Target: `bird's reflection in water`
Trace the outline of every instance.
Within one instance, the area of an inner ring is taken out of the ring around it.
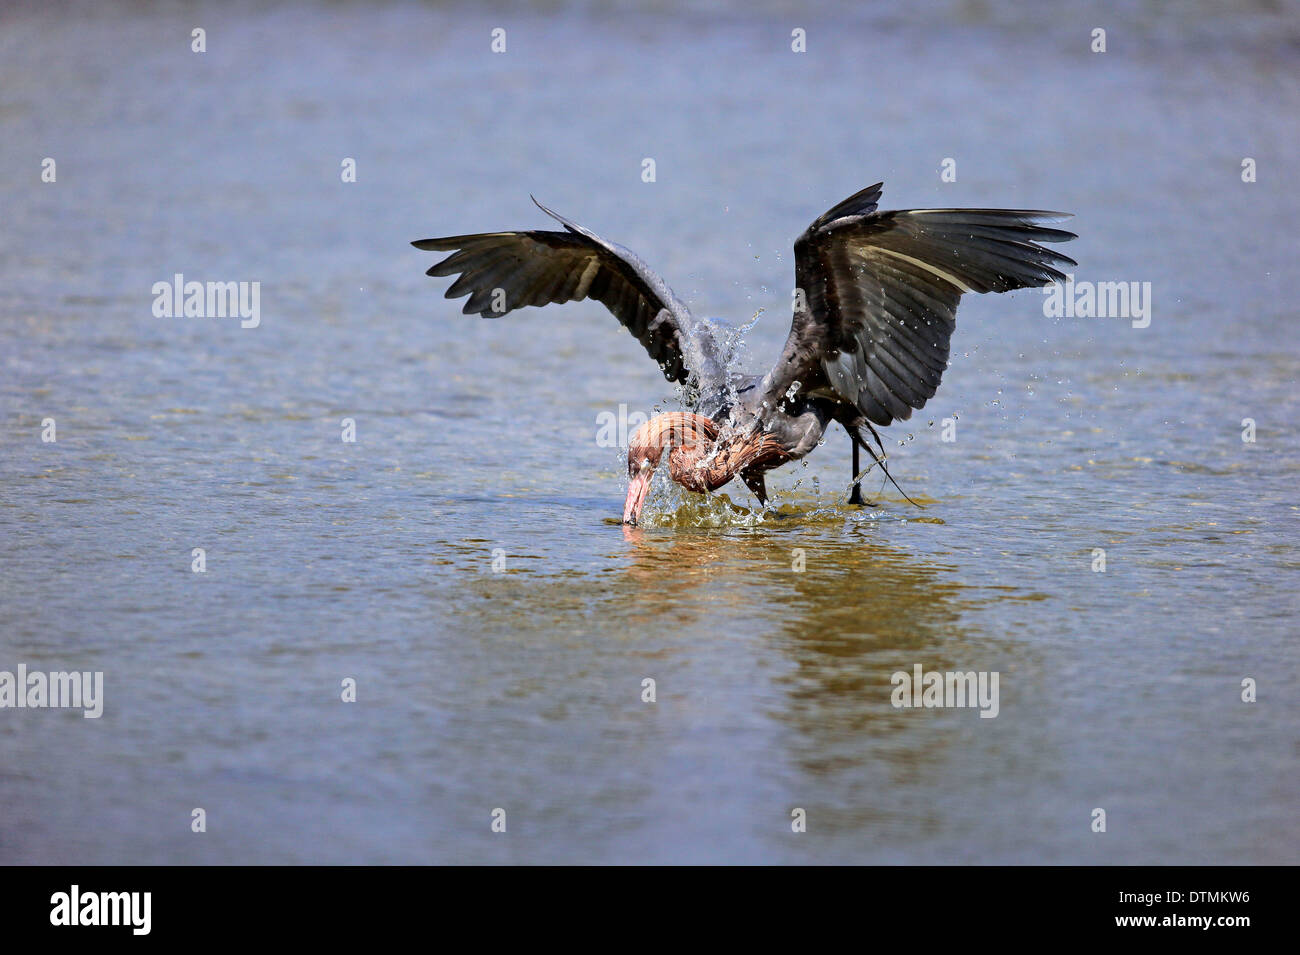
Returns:
[[[930,812],[924,794],[952,789],[942,783],[954,745],[995,722],[980,719],[976,711],[906,710],[891,706],[891,675],[920,663],[926,671],[998,669],[1011,655],[1010,642],[982,628],[974,612],[989,602],[989,591],[961,584],[952,567],[914,556],[888,542],[888,528],[851,520],[835,531],[821,526],[814,535],[800,525],[720,532],[663,534],[624,528],[630,561],[624,593],[646,620],[664,620],[666,607],[680,626],[702,626],[708,619],[747,620],[762,644],[790,664],[756,697],[781,737],[771,769],[793,796],[819,804],[824,832],[846,827],[883,826],[898,836],[932,832],[943,814]],[[803,570],[794,569],[802,549]],[[994,600],[1016,595],[1004,590]]]
[[[1020,615],[1019,591],[964,584],[962,570],[905,550],[898,515],[813,509],[751,527],[602,527],[575,540],[589,546],[564,564],[513,557],[509,573],[467,573],[441,624],[447,634],[441,663],[447,706],[476,739],[492,736],[491,758],[481,771],[531,792],[548,779],[555,799],[546,811],[566,820],[573,793],[552,784],[558,767],[585,792],[604,785],[610,811],[636,824],[683,805],[713,807],[703,834],[732,817],[757,820],[787,817],[792,806],[806,807],[817,825],[799,845],[859,860],[865,845],[889,848],[915,839],[960,838],[972,821],[969,781],[1007,760],[996,753],[1006,719],[980,720],[977,710],[894,709],[890,676],[897,671],[1001,670],[1027,652],[1004,629]],[[658,705],[648,709],[639,695],[647,675],[658,682]],[[781,824],[761,828],[774,841],[790,830]],[[641,774],[633,787],[623,777],[630,766]]]
[[[922,652],[944,653],[963,636],[962,612],[976,595],[957,581],[948,567],[916,558],[884,541],[885,535],[870,526],[847,524],[833,536],[821,527],[811,536],[800,526],[657,533],[626,526],[621,529],[629,549],[622,598],[646,618],[662,620],[668,607],[679,625],[687,625],[707,616],[723,618],[731,607],[767,624],[759,629],[785,644],[798,673],[817,674],[818,690],[831,695],[859,693],[864,685],[852,663],[874,655],[894,663]],[[840,665],[827,670],[825,664],[838,661]]]

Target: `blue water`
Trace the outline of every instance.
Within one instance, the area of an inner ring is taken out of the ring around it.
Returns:
[[[819,862],[1273,863],[1297,859],[1297,505],[1300,447],[1294,241],[1300,20],[1295,4],[1081,9],[1072,4],[933,3],[891,10],[697,4],[680,11],[600,4],[484,13],[470,6],[382,3],[7,8],[0,17],[0,668],[102,670],[105,713],[0,709],[0,861],[11,863]],[[844,508],[849,442],[837,430],[805,463],[768,475],[778,509],[759,522],[743,487],[707,504],[657,486],[644,529],[622,529],[623,452],[596,442],[600,414],[673,407],[674,394],[634,340],[595,303],[574,304],[487,321],[461,316],[411,238],[548,225],[528,193],[643,256],[698,313],[745,324],[749,367],[770,366],[788,329],[793,237],[832,203],[883,178],[885,208],[979,205],[1072,210],[1077,280],[1151,282],[1152,321],[1045,317],[1038,290],[964,300],[950,370],[928,408],[884,433],[894,475],[924,511],[870,477],[871,509]],[[928,669],[1000,672],[1000,715],[891,707],[891,673]],[[179,272],[194,280],[261,282],[261,321],[154,317],[152,286]],[[1095,26],[1107,27],[1107,53],[1089,52]],[[806,809],[807,833],[791,832],[791,809]],[[807,30],[807,53],[790,51],[793,29]]]

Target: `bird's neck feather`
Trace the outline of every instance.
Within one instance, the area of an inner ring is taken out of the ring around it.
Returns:
[[[716,441],[696,442],[673,447],[669,454],[670,476],[678,483],[691,490],[699,492],[716,490],[750,467],[767,465],[788,457],[774,437],[766,434],[759,433],[736,440],[726,441],[720,447]]]

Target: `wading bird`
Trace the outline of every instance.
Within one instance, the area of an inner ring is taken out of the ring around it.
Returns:
[[[883,446],[874,428],[907,418],[935,394],[947,364],[958,302],[964,292],[1001,292],[1066,280],[1058,266],[1075,266],[1073,259],[1037,244],[1075,239],[1075,234],[1042,225],[1069,217],[1067,213],[994,209],[929,209],[877,212],[882,182],[848,197],[814,221],[794,244],[796,284],[792,327],[778,362],[763,376],[739,374],[728,367],[735,344],[715,324],[695,319],[662,279],[636,255],[535,202],[565,231],[517,231],[453,236],[412,242],[419,249],[454,253],[427,270],[430,276],[460,275],[445,292],[447,299],[469,294],[463,313],[496,318],[518,308],[590,299],[598,300],[641,342],[669,381],[682,385],[690,411],[657,415],[635,431],[629,441],[625,524],[639,520],[654,471],[667,451],[670,478],[692,491],[713,491],[739,476],[765,504],[764,472],[810,453],[832,421],[841,423],[851,438],[853,479],[850,503],[861,503],[859,450],[864,447],[884,469]]]

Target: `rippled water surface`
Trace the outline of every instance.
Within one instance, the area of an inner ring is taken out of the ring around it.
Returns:
[[[0,26],[0,668],[103,670],[105,713],[0,709],[0,862],[1295,862],[1297,849],[1297,481],[1300,465],[1295,244],[1299,25],[1295,4],[1096,10],[934,2],[897,12],[784,13],[779,5],[649,12],[600,5],[494,13],[422,3],[5,9]],[[623,452],[597,441],[599,415],[674,407],[674,394],[636,343],[599,305],[580,303],[486,321],[462,317],[411,238],[547,225],[528,194],[639,252],[697,312],[745,324],[749,368],[771,364],[788,329],[792,239],[827,206],[882,178],[885,208],[986,205],[1073,210],[1078,280],[1151,282],[1151,322],[1045,317],[1040,291],[966,298],[943,387],[923,411],[884,432],[894,475],[923,510],[869,478],[874,507],[843,507],[850,443],[837,429],[806,462],[769,475],[775,507],[763,515],[743,486],[709,502],[657,484],[644,528],[622,528]],[[890,674],[913,668],[999,672],[1000,714],[892,708]],[[261,322],[153,317],[151,286],[180,272],[193,279],[261,282]],[[1098,22],[1108,26],[1108,52],[1088,51]],[[190,52],[192,28],[206,28],[207,53]],[[206,809],[208,832],[190,832],[192,808]],[[507,810],[507,833],[490,832],[492,809]],[[792,29],[806,29],[808,52],[790,52]],[[490,52],[492,28],[506,29],[507,52]],[[808,832],[791,833],[793,808],[807,810]],[[339,701],[343,679],[357,680],[357,703]],[[57,182],[41,182],[42,158],[57,160]],[[956,159],[957,182],[940,182],[942,159]],[[1107,810],[1107,832],[1089,831],[1094,808]],[[1258,703],[1241,702],[1245,678],[1258,681]],[[1258,182],[1242,182],[1242,158],[1257,161]],[[342,159],[356,159],[357,182],[341,182]]]

